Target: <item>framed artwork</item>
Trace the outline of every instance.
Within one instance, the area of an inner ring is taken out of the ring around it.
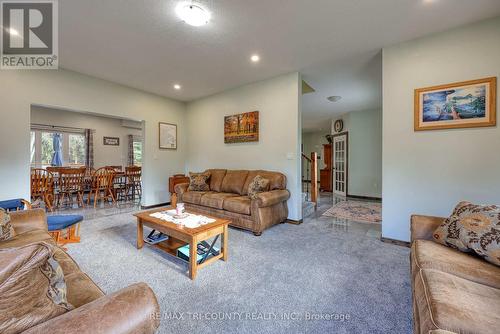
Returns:
[[[414,131],[459,128],[496,126],[496,77],[481,79],[424,88],[416,89],[414,93]]]
[[[254,111],[245,113],[228,116],[224,116],[224,143],[231,143],[252,142],[259,141],[259,111]]]
[[[119,146],[120,138],[118,137],[108,137],[104,136],[103,139],[103,145],[118,146]]]
[[[177,149],[177,125],[175,124],[166,123],[160,122],[159,125],[159,148],[162,149]]]

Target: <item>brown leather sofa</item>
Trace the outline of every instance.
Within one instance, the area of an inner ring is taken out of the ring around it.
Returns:
[[[445,218],[415,215],[411,216],[411,238],[412,244],[410,256],[412,280],[413,304],[414,333],[448,334],[453,333],[498,333],[500,326],[500,268],[477,257],[434,242],[432,236],[435,229],[442,223]]]
[[[63,271],[67,288],[67,299],[75,308],[70,311],[30,328],[22,333],[114,333],[154,333],[160,324],[157,315],[159,311],[159,306],[152,290],[144,283],[135,284],[111,294],[107,295],[81,270],[73,259],[64,251],[57,246],[54,256],[55,260],[59,263]],[[11,212],[11,223],[15,231],[15,238],[0,242],[0,249],[18,247],[41,241],[55,245],[54,241],[47,231],[46,213],[41,209]]]
[[[188,183],[176,184],[175,190],[179,202],[185,203],[185,208],[214,216],[230,220],[232,226],[251,231],[256,235],[261,235],[264,230],[275,224],[285,222],[288,215],[287,201],[291,195],[286,188],[286,177],[283,173],[260,170],[241,170],[209,169],[210,177],[209,181],[210,191],[203,192],[197,191],[188,191]],[[248,194],[249,183],[258,175],[270,180],[270,190],[258,194],[256,199],[249,199]]]

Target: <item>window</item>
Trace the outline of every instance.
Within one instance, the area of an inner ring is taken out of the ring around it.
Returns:
[[[137,166],[141,166],[142,164],[142,140],[139,138],[134,138],[133,141],[133,149],[134,165]]]
[[[69,142],[68,149],[69,147],[68,158],[68,162],[71,164],[81,165],[85,164],[86,158],[86,154],[85,156],[86,151],[85,136],[82,134],[69,134]]]
[[[31,152],[31,167],[44,168],[51,165],[54,152],[54,146],[53,142],[55,131],[32,129],[30,134]],[[61,134],[61,146],[63,165],[85,165],[86,159],[86,141],[84,133],[57,132]]]

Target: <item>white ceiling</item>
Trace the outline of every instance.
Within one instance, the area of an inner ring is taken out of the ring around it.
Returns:
[[[385,46],[500,14],[500,0],[205,0],[201,1],[212,13],[212,20],[208,25],[196,28],[181,22],[175,15],[176,0],[61,0],[59,4],[60,43],[60,66],[65,68],[183,101],[188,101],[246,84],[293,71],[300,71],[317,92],[304,96],[304,124],[308,127],[317,127],[327,116],[353,110],[369,109],[381,104],[380,90],[381,70],[380,49]],[[324,100],[329,95],[342,95],[343,99],[335,105]],[[261,55],[261,62],[253,65],[248,59],[253,52]],[[180,92],[173,89],[174,82],[182,85]]]

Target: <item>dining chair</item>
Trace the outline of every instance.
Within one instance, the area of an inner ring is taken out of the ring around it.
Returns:
[[[134,200],[136,196],[140,199],[142,195],[142,191],[141,178],[142,168],[139,166],[129,166],[125,168],[126,185],[125,190],[125,197],[127,200],[130,196]]]
[[[86,167],[82,167],[80,168],[63,168],[59,169],[59,183],[58,204],[59,206],[64,204],[64,201],[67,197],[67,201],[72,207],[73,201],[73,197],[76,196],[78,205],[82,207],[84,206],[83,198],[84,192],[84,182]]]
[[[94,203],[94,208],[96,208],[99,199],[104,202],[104,200],[110,200],[110,198],[113,203],[117,203],[113,191],[113,184],[115,172],[112,168],[103,167],[98,169],[93,173],[92,178],[92,184],[90,193],[87,200],[87,204],[90,204],[90,200],[93,195]]]
[[[106,168],[109,168],[115,170],[117,172],[121,172],[123,168],[122,166],[106,166]]]
[[[30,183],[31,193],[31,201],[36,203],[36,200],[41,200],[45,203],[45,207],[51,211],[53,211],[53,206],[55,197],[54,190],[54,177],[52,173],[44,169],[37,168],[33,168],[31,171]]]

